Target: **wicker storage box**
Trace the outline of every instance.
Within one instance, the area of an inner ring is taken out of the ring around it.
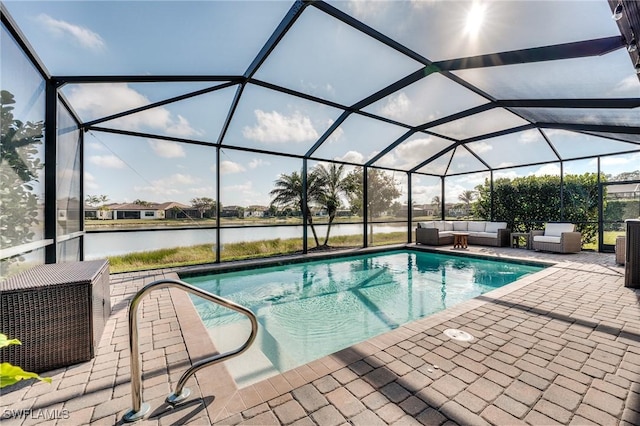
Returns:
[[[26,370],[40,373],[92,359],[110,313],[109,268],[107,260],[97,261],[75,262],[41,265],[11,277],[0,284],[0,332],[11,338],[18,338],[23,344],[9,346],[0,350],[0,362],[10,362]]]

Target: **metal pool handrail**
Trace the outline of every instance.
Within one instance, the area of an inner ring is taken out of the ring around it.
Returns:
[[[170,404],[179,404],[188,398],[191,392],[188,388],[183,387],[187,380],[200,369],[239,355],[247,350],[255,340],[258,329],[257,319],[251,310],[233,302],[195,287],[180,280],[168,279],[161,279],[151,283],[139,290],[130,302],[129,313],[129,339],[131,366],[132,409],[123,416],[124,422],[133,422],[144,418],[150,409],[149,404],[142,402],[142,379],[138,341],[137,313],[139,305],[144,296],[153,290],[173,287],[198,296],[229,309],[236,311],[248,317],[251,323],[251,334],[245,343],[237,349],[221,354],[217,354],[195,363],[180,377],[175,392],[169,395],[166,400]]]

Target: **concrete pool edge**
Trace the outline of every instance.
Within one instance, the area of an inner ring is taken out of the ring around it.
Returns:
[[[406,324],[377,336],[283,373],[268,378],[240,389],[225,367],[224,363],[205,368],[195,375],[201,394],[215,397],[212,403],[207,405],[207,411],[212,421],[224,419],[237,412],[247,410],[260,405],[263,401],[275,398],[296,388],[311,383],[322,375],[334,373],[352,364],[403,341],[490,302],[489,300],[480,300],[479,296],[442,311]],[[186,347],[192,362],[208,355],[218,353],[203,322],[187,294],[172,289],[171,295],[183,333]],[[489,254],[478,254],[456,253],[457,256],[469,257],[546,266],[546,268],[509,284],[481,295],[485,298],[497,299],[541,279],[563,267],[557,263],[510,257],[493,256]],[[374,248],[347,252],[351,255],[356,255],[405,249],[445,254],[449,252],[442,250],[428,250],[403,245],[390,248]],[[304,257],[304,261],[340,257],[345,256],[334,252],[325,256]],[[254,262],[253,267],[263,267],[270,262]],[[249,262],[244,262],[243,268],[250,268]],[[174,274],[178,277],[182,273],[179,269]],[[282,258],[270,264],[282,263]],[[215,272],[223,272],[223,268],[216,268]]]

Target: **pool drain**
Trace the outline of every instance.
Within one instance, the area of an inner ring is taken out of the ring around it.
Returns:
[[[457,329],[446,329],[444,332],[445,335],[454,340],[468,342],[473,340],[474,338],[472,335],[464,331]]]

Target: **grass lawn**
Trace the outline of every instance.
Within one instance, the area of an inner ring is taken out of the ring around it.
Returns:
[[[605,231],[603,235],[603,240],[604,244],[615,245],[617,235],[624,235],[626,231]],[[598,251],[598,241],[597,239],[593,242],[588,244],[584,244],[582,247],[583,250],[591,250]]]
[[[215,262],[215,254],[210,244],[180,247],[140,252],[108,257],[110,264],[110,272],[115,273],[203,264]],[[302,251],[302,241],[296,237],[292,239],[277,239],[225,244],[221,253],[221,260],[227,261],[257,258],[298,253]],[[362,247],[362,235],[357,235],[331,237],[329,243],[330,248]],[[374,241],[370,245],[385,245],[406,242],[406,232],[393,232],[374,234]],[[314,239],[308,239],[308,247],[311,251],[316,245]]]

